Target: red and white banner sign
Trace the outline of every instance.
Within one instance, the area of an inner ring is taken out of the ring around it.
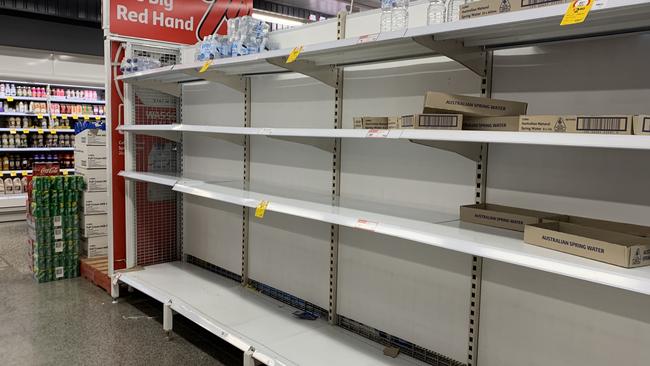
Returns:
[[[110,5],[110,34],[185,44],[193,44],[210,34],[227,34],[227,28],[226,23],[228,19],[252,14],[253,0],[111,0]]]

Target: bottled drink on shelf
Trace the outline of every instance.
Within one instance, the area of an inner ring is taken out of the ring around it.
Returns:
[[[381,32],[387,32],[391,31],[391,20],[394,0],[382,0],[381,5],[380,31]]]
[[[427,24],[430,25],[435,24],[439,24],[445,22],[446,10],[445,2],[442,0],[430,0],[427,13]]]

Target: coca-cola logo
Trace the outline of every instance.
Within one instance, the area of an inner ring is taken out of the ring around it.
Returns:
[[[60,171],[60,167],[58,163],[36,163],[34,166],[33,171],[33,175],[36,176],[52,176],[59,175]]]

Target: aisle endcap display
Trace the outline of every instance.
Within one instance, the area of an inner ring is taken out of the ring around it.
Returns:
[[[527,103],[489,98],[450,94],[446,93],[428,91],[425,97],[423,113],[445,113],[462,114],[467,117],[489,117],[502,116],[525,115],[527,111]]]
[[[627,268],[639,267],[650,265],[650,238],[637,236],[593,227],[579,225],[560,221],[525,226],[524,239],[526,243],[547,248]]]
[[[480,0],[465,4],[460,6],[460,19],[467,19],[492,15],[514,11],[525,10],[545,6],[567,3],[572,0],[557,0],[535,1],[518,1],[496,0]]]
[[[494,204],[483,203],[483,204],[466,205],[460,207],[460,220],[462,221],[501,228],[523,232],[525,225],[542,223],[544,219],[551,219],[555,220],[566,219],[568,217],[552,213]]]

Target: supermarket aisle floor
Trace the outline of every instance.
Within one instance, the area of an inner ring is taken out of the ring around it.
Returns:
[[[180,365],[242,365],[241,353],[195,325],[178,316],[174,317],[175,336],[168,342],[161,328],[162,310],[160,304],[142,294],[131,294],[121,299],[118,304],[112,304],[109,296],[101,289],[80,278],[41,284],[34,283],[29,274],[26,249],[26,226],[23,222],[15,223],[0,223],[0,358],[2,365]]]

